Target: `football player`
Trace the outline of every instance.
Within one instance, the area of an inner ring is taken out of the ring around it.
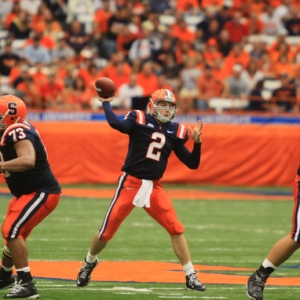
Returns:
[[[292,217],[292,228],[290,233],[276,242],[264,260],[259,268],[248,278],[247,287],[247,295],[250,299],[257,300],[263,300],[263,296],[264,288],[268,278],[275,270],[279,266],[289,259],[293,254],[297,250],[300,248],[300,204],[300,168],[299,166],[294,182],[293,187],[294,205]]]
[[[58,203],[60,198],[61,189],[49,166],[47,154],[45,147],[38,133],[32,125],[26,121],[26,105],[21,99],[11,95],[0,96],[0,172],[3,173],[5,180],[13,197],[9,203],[7,211],[2,227],[2,234],[4,241],[4,247],[0,272],[0,289],[13,287],[9,293],[4,296],[4,298],[40,298],[32,278],[28,261],[28,252],[26,244],[26,240],[35,226],[54,210]],[[15,266],[17,274],[17,283],[12,275],[13,266]]]
[[[135,110],[128,113],[123,120],[119,120],[112,110],[110,103],[115,97],[105,99],[99,98],[102,103],[107,120],[111,127],[129,136],[129,147],[127,155],[118,184],[115,195],[109,207],[101,228],[93,237],[91,247],[77,276],[77,286],[82,287],[89,283],[92,271],[98,264],[98,255],[112,238],[123,221],[135,207],[143,207],[148,214],[167,230],[171,238],[173,249],[181,264],[186,277],[186,290],[205,291],[206,287],[198,279],[195,273],[187,243],[184,234],[184,227],[178,219],[171,200],[163,190],[159,181],[162,177],[166,169],[168,158],[173,150],[181,162],[191,169],[197,169],[200,163],[202,122],[198,123],[193,129],[172,121],[176,114],[177,103],[174,94],[166,89],[161,89],[154,92],[150,97],[148,106],[149,114],[139,110]],[[185,146],[189,133],[194,141],[194,146],[191,153]]]

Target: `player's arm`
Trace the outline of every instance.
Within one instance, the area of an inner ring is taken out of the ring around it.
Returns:
[[[34,167],[36,158],[36,155],[35,150],[31,141],[27,139],[26,139],[18,141],[14,144],[14,148],[16,152],[17,156],[17,158],[8,161],[4,161],[0,162],[0,168],[1,172],[6,172],[4,171],[13,172],[22,172],[30,169]]]
[[[133,124],[130,122],[126,120],[120,120],[113,111],[111,106],[110,103],[114,98],[115,97],[107,98],[108,99],[100,98],[99,96],[99,99],[102,103],[104,110],[106,118],[110,126],[115,129],[123,133],[129,133],[131,132],[133,128]]]
[[[201,152],[201,143],[194,143],[194,146],[192,152],[191,152],[183,145],[174,149],[174,152],[180,161],[185,164],[188,168],[192,169],[196,169],[198,168],[200,164]]]
[[[202,133],[203,124],[202,121],[199,121],[194,128],[188,127],[188,128],[190,135],[194,141],[194,146],[192,152],[191,152],[183,145],[182,145],[173,150],[179,159],[182,162],[188,167],[191,169],[197,169],[200,164],[201,153]]]

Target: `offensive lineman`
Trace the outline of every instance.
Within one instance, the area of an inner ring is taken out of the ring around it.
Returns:
[[[50,168],[47,157],[47,153],[43,143],[38,133],[32,125],[25,120],[26,116],[26,105],[21,99],[11,95],[8,95],[0,97],[0,135],[1,139],[0,146],[0,172],[3,173],[7,184],[13,197],[10,202],[7,211],[5,219],[2,225],[2,234],[4,241],[4,247],[0,272],[0,289],[13,287],[11,291],[3,297],[6,298],[40,298],[32,278],[28,261],[28,252],[26,244],[26,240],[35,226],[54,210],[58,203],[60,198],[61,189]],[[12,276],[12,272],[14,265],[17,272],[17,284]]]
[[[206,287],[198,279],[195,273],[188,247],[184,234],[184,227],[177,218],[171,199],[165,194],[159,181],[164,174],[169,156],[174,151],[179,160],[191,169],[197,169],[200,163],[201,147],[202,122],[198,123],[192,130],[189,126],[187,131],[184,125],[170,121],[176,116],[176,100],[171,90],[161,89],[154,92],[150,97],[148,106],[149,114],[138,110],[129,112],[123,120],[119,120],[112,110],[110,103],[114,98],[98,98],[102,102],[107,120],[111,127],[129,136],[129,148],[125,162],[122,168],[123,173],[119,178],[118,187],[106,214],[101,228],[93,237],[90,249],[78,274],[77,281],[77,287],[83,287],[89,283],[92,272],[98,263],[98,255],[112,238],[124,220],[135,207],[143,207],[148,214],[167,230],[171,238],[173,249],[181,264],[186,277],[186,290],[205,291]],[[194,142],[194,147],[191,153],[184,145],[188,139],[188,130]]]

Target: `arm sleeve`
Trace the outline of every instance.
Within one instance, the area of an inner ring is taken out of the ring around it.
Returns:
[[[122,120],[118,119],[118,118],[113,111],[111,106],[109,102],[105,101],[104,103],[103,101],[103,106],[105,114],[107,121],[111,127],[121,132],[122,133],[129,133],[133,130],[134,126],[133,125],[129,120],[125,119]]]
[[[200,164],[201,150],[201,143],[194,143],[194,147],[191,153],[184,145],[183,145],[175,149],[174,148],[174,152],[180,161],[185,164],[188,168],[193,169],[197,169]]]

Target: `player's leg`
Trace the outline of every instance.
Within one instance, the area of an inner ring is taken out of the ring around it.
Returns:
[[[186,240],[184,234],[184,228],[181,222],[178,220],[176,212],[174,208],[171,200],[167,194],[163,192],[161,185],[159,183],[155,183],[155,187],[151,195],[150,208],[145,208],[148,214],[167,230],[171,237],[172,244],[175,254],[181,263],[186,276],[186,287],[188,290],[205,291],[206,287],[199,281],[195,273],[193,263],[192,265],[191,258],[189,248]]]
[[[86,286],[89,282],[91,278],[91,273],[96,267],[98,263],[98,254],[105,248],[107,244],[113,237],[117,231],[121,224],[130,213],[133,210],[134,206],[132,203],[133,199],[137,192],[141,184],[141,180],[136,180],[130,176],[126,174],[120,177],[118,186],[114,197],[111,202],[107,212],[104,218],[103,224],[99,231],[94,234],[90,248],[84,260],[83,266],[79,271],[77,278],[77,286],[80,287]]]
[[[247,294],[250,299],[257,300],[262,300],[263,296],[264,288],[268,278],[275,270],[279,266],[291,257],[291,256],[296,250],[300,248],[300,225],[297,221],[300,216],[300,188],[300,177],[296,176],[294,183],[294,207],[292,219],[292,229],[290,235],[288,235],[279,240],[272,248],[265,259],[262,263],[258,270],[251,275],[248,280],[247,285]]]
[[[41,222],[44,218],[52,212],[59,202],[60,194],[47,194],[42,192],[38,192],[22,196],[16,200],[13,199],[9,207],[6,217],[2,226],[2,234],[17,271],[18,278],[16,287],[12,289],[11,292],[4,296],[4,298],[38,298],[39,296],[32,278],[28,261],[28,251],[25,241],[35,226]]]

